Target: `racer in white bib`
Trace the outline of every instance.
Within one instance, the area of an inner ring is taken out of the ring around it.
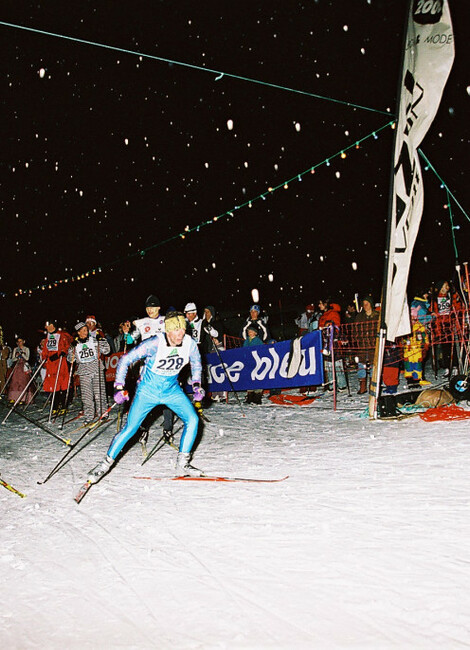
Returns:
[[[145,417],[155,406],[163,404],[175,412],[184,424],[183,432],[181,438],[176,468],[179,475],[201,475],[200,471],[190,465],[191,453],[198,430],[199,418],[191,402],[179,384],[177,375],[188,362],[191,367],[194,401],[201,401],[204,395],[201,385],[201,359],[196,343],[185,333],[186,323],[183,315],[178,312],[170,312],[165,319],[165,334],[159,334],[143,342],[121,358],[117,368],[115,382],[115,401],[120,404],[127,399],[124,389],[125,379],[129,367],[137,361],[144,360],[145,364],[130,408],[125,426],[114,436],[107,453],[107,457],[88,474],[88,482],[95,483],[108,471],[127,442],[134,436]]]
[[[136,328],[133,333],[128,335],[128,343],[135,343],[139,341],[139,339],[143,342],[149,338],[165,331],[165,317],[160,314],[160,301],[156,296],[150,295],[146,300],[145,307],[147,316],[133,321]]]
[[[94,338],[90,333],[87,326],[84,322],[80,322],[75,325],[77,336],[68,351],[67,360],[71,363],[75,362],[77,366],[77,374],[80,378],[80,389],[85,419],[85,423],[89,423],[94,420],[95,416],[101,417],[108,408],[105,384],[104,365],[100,358],[101,354],[105,355],[110,353],[110,346],[106,339],[97,333]]]

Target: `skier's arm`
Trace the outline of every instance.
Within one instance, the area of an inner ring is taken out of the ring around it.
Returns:
[[[110,345],[106,338],[103,337],[98,339],[98,345],[99,353],[100,353],[104,355],[108,355],[109,354],[111,350]]]
[[[200,384],[201,381],[202,367],[201,357],[197,345],[194,340],[191,340],[191,346],[190,350],[189,359],[191,370],[192,384],[196,383]]]
[[[266,326],[259,318],[256,322],[261,333],[261,337],[260,337],[263,341],[264,342],[267,340],[268,336],[268,331]]]
[[[67,360],[69,363],[73,363],[75,360],[75,347],[76,341],[74,341],[69,348],[67,355]]]
[[[130,366],[140,360],[145,359],[155,354],[158,348],[158,340],[156,337],[152,337],[143,342],[128,353],[121,357],[117,367],[114,385],[119,385],[124,386],[127,373]]]
[[[246,340],[247,338],[247,329],[250,324],[252,324],[252,322],[251,320],[247,320],[247,321],[243,328],[241,332],[242,338]]]

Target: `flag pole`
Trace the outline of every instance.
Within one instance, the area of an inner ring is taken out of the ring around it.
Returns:
[[[374,357],[373,370],[369,390],[369,418],[374,419],[378,417],[377,410],[381,387],[381,381],[383,369],[383,360],[387,334],[386,313],[388,294],[388,281],[390,261],[390,248],[394,218],[393,201],[395,174],[395,151],[397,142],[398,124],[399,119],[406,45],[409,19],[413,0],[408,0],[407,9],[402,41],[401,56],[396,95],[395,124],[392,147],[387,216],[387,225],[385,245],[383,280],[381,299],[380,316]]]
[[[436,2],[425,2],[408,0],[407,25],[405,30],[397,102],[388,220],[381,313],[372,386],[369,402],[369,416],[376,419],[383,363],[383,355],[387,338],[393,341],[399,336],[409,333],[411,327],[406,293],[413,250],[422,217],[424,200],[422,176],[418,153],[418,148],[426,134],[438,110],[444,88],[452,67],[455,53],[451,19],[447,0]]]

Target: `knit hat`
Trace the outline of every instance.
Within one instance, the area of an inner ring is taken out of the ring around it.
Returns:
[[[190,302],[188,303],[187,303],[184,309],[184,312],[187,313],[197,313],[197,308],[195,303],[194,302]]]
[[[160,300],[154,295],[149,295],[146,300],[145,305],[146,309],[148,307],[160,307],[161,305]]]
[[[251,306],[249,311],[257,311],[259,314],[261,311],[261,309],[259,305],[254,304],[254,305]]]
[[[86,324],[83,322],[78,322],[75,326],[75,330],[78,332],[81,328],[86,327]]]
[[[90,321],[95,323],[97,322],[95,316],[93,315],[89,315],[86,317],[86,321]]]
[[[313,304],[308,304],[310,305],[307,305],[305,309],[306,309],[307,312],[314,312],[315,310],[315,308]]]
[[[259,336],[259,329],[256,325],[251,323],[247,327],[247,332],[250,330],[254,331],[257,336]]]
[[[187,325],[186,320],[181,312],[174,311],[167,314],[165,318],[165,331],[168,332],[175,330],[180,329],[186,330]]]

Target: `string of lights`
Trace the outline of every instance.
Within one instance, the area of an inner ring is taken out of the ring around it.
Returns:
[[[218,222],[235,218],[235,213],[244,208],[252,208],[256,201],[265,200],[277,191],[282,189],[287,190],[292,183],[301,181],[306,176],[315,174],[316,170],[324,166],[329,167],[332,161],[338,158],[345,160],[350,151],[359,149],[364,142],[371,139],[378,140],[378,134],[388,127],[395,128],[395,121],[391,120],[368,134],[303,171],[284,181],[275,186],[269,187],[262,193],[211,218],[201,222],[191,228],[188,224],[183,231],[174,234],[149,246],[91,269],[59,279],[38,284],[34,287],[17,289],[13,295],[17,297],[32,294],[37,291],[43,291],[53,289],[64,284],[79,282],[120,264],[134,258],[143,257],[150,251],[179,239],[185,239],[190,235],[198,232],[203,228],[214,225]],[[441,187],[447,191],[447,202],[443,207],[449,210],[452,236],[457,260],[458,255],[454,232],[460,228],[454,225],[450,200],[454,200],[467,218],[470,220],[468,216],[455,198],[445,182],[437,172],[423,152],[419,150],[420,154],[426,162],[425,170],[431,169],[439,180]],[[3,298],[8,294],[2,293]]]
[[[176,233],[147,247],[91,269],[51,281],[45,281],[33,287],[17,289],[12,295],[16,297],[30,295],[34,292],[50,290],[64,284],[79,282],[113,267],[127,260],[138,257],[144,257],[148,252],[178,239],[184,239],[193,233],[197,233],[203,228],[214,224],[219,221],[233,219],[236,211],[246,207],[252,208],[254,203],[260,200],[265,201],[267,197],[282,189],[287,190],[292,183],[300,181],[308,174],[314,174],[316,170],[323,166],[329,167],[334,159],[338,158],[345,159],[351,149],[359,149],[362,143],[372,138],[377,139],[380,132],[388,127],[395,128],[395,117],[381,127],[369,133],[362,138],[338,151],[316,164],[275,186],[269,187],[262,193],[222,213],[204,221],[192,227],[186,226],[183,232]],[[300,94],[344,105],[352,108],[365,110],[390,115],[390,111],[383,111],[336,99],[255,79],[144,53],[105,44],[64,35],[6,22],[0,21],[0,25],[76,42],[158,61],[216,75],[215,81],[219,81],[224,77],[262,85],[281,90]],[[457,256],[457,248],[455,240],[455,232],[460,226],[454,226],[450,202],[451,197],[470,221],[468,216],[455,198],[450,190],[421,150],[418,151],[426,162],[426,170],[431,169],[447,192],[447,203],[444,207],[449,209],[454,247]],[[4,298],[8,294],[2,293]]]
[[[324,166],[329,167],[332,161],[338,159],[345,160],[350,151],[359,149],[364,142],[371,139],[377,140],[380,132],[387,128],[395,128],[395,121],[391,120],[363,137],[332,154],[320,162],[313,165],[275,186],[270,186],[262,193],[252,198],[192,227],[187,225],[184,230],[151,245],[107,263],[88,270],[59,279],[41,283],[33,287],[17,289],[13,295],[17,297],[32,294],[37,291],[43,291],[53,289],[64,284],[79,282],[95,275],[120,264],[133,258],[145,256],[149,251],[179,239],[186,239],[189,235],[199,232],[202,228],[214,225],[218,222],[235,218],[235,213],[244,208],[252,208],[256,201],[265,201],[267,197],[282,189],[287,190],[292,183],[301,181],[305,176],[315,174],[316,170]]]

